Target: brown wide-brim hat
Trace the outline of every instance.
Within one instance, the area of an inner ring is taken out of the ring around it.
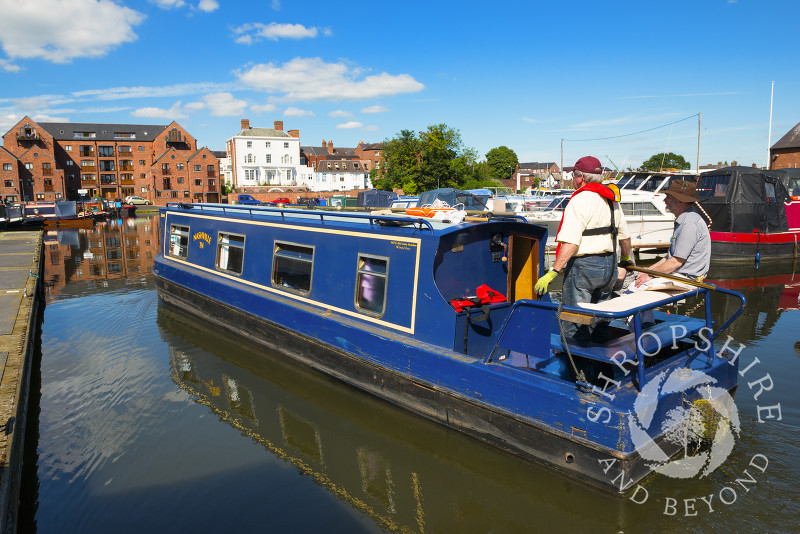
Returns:
[[[696,201],[695,195],[696,187],[694,183],[689,181],[680,180],[672,182],[668,190],[664,191],[665,194],[674,198],[677,200],[690,204]]]

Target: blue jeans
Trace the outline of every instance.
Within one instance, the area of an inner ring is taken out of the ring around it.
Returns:
[[[572,258],[566,265],[562,291],[562,301],[565,306],[575,306],[579,303],[596,303],[609,299],[617,276],[616,261],[614,254],[610,253],[603,255],[590,255]],[[590,338],[593,328],[586,325],[579,325],[565,321],[562,326],[566,336],[585,341]]]

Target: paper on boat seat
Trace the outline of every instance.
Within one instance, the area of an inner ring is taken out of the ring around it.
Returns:
[[[589,310],[608,312],[622,312],[642,306],[649,305],[659,301],[667,299],[677,294],[673,290],[672,292],[647,290],[627,294],[598,303],[579,303],[578,306]],[[682,292],[687,291],[685,288],[676,288]]]

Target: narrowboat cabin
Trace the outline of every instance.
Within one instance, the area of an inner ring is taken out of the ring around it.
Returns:
[[[756,261],[790,259],[797,258],[800,233],[800,200],[793,200],[785,186],[783,172],[769,171],[748,167],[727,167],[703,173],[698,181],[696,196],[700,205],[711,220],[709,229],[712,243],[712,261]]]
[[[668,458],[683,449],[667,438],[679,420],[674,411],[714,391],[729,392],[736,387],[738,360],[715,349],[714,340],[742,310],[744,298],[730,290],[718,289],[742,303],[727,320],[714,323],[710,313],[711,285],[676,294],[652,291],[644,301],[611,301],[612,307],[567,308],[534,293],[533,285],[544,268],[545,228],[525,223],[520,217],[490,217],[488,221],[453,223],[402,216],[316,210],[211,204],[170,204],[160,210],[162,248],[154,262],[157,290],[163,301],[254,342],[281,352],[290,361],[304,364],[391,403],[493,445],[612,492],[625,492],[651,473],[654,447]],[[576,346],[560,335],[559,320],[586,323],[608,321],[607,338]],[[692,297],[708,310],[703,320],[655,311],[655,324],[641,322],[642,312]],[[717,388],[662,389],[650,400],[638,394],[649,384],[659,384],[665,372],[677,380],[693,380],[699,372],[715,381]],[[649,407],[651,444],[642,449],[628,417],[635,408]],[[697,339],[702,333],[709,342],[698,347]],[[624,324],[632,316],[633,334]]]

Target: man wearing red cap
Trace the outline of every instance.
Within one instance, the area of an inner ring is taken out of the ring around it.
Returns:
[[[546,293],[549,283],[559,274],[564,274],[562,301],[564,305],[573,306],[586,302],[596,303],[610,298],[612,287],[617,277],[616,240],[619,240],[620,255],[623,260],[630,259],[631,240],[623,214],[612,190],[603,184],[602,166],[596,157],[586,156],[577,161],[573,170],[575,190],[565,210],[556,239],[558,246],[552,268],[535,283],[535,290],[539,295]],[[573,323],[564,323],[565,335],[586,338],[592,333],[587,326],[579,326]]]

